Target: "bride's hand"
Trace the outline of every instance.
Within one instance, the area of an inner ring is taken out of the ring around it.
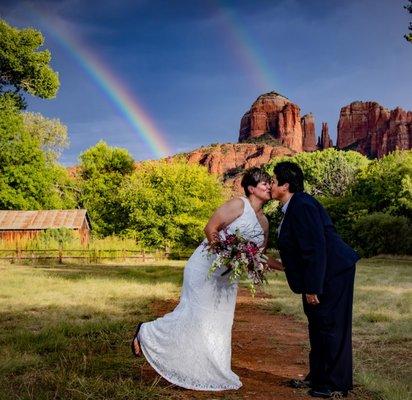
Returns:
[[[212,247],[216,247],[219,243],[221,239],[218,232],[212,232],[210,235],[209,246]]]

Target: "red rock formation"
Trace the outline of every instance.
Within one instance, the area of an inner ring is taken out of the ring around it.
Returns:
[[[410,149],[412,145],[412,111],[406,111],[398,107],[391,111],[374,102],[361,102],[357,101],[341,109],[338,127],[337,146],[341,149],[346,149],[350,148],[370,157],[381,157],[397,149]]]
[[[229,143],[200,148],[188,153],[169,157],[169,160],[183,157],[188,163],[195,164],[199,164],[207,167],[209,172],[220,175],[227,186],[231,187],[237,193],[241,192],[240,182],[242,174],[244,170],[252,167],[259,167],[269,162],[272,158],[293,155],[295,152],[283,146],[273,146],[262,143],[261,144],[247,143],[238,143],[236,144]]]
[[[269,162],[272,158],[287,155],[292,155],[295,153],[287,148],[280,146],[272,146],[265,144],[259,144],[247,143],[235,144],[230,143],[219,145],[196,149],[186,155],[186,160],[190,163],[194,163],[206,166],[210,172],[220,175],[230,175],[234,170],[245,169],[257,166],[258,167]]]
[[[333,147],[333,142],[329,135],[328,126],[327,122],[322,122],[322,127],[321,136],[319,137],[318,144],[317,146],[319,150],[322,150]]]
[[[301,122],[303,137],[303,151],[313,151],[317,150],[315,127],[314,117],[312,113],[310,113],[305,115],[301,118]]]
[[[253,103],[251,109],[242,116],[239,134],[239,142],[243,142],[247,140],[254,139],[266,134],[271,138],[279,141],[279,143],[297,152],[303,151],[302,142],[302,130],[300,114],[300,108],[285,97],[275,92],[271,92],[262,95]]]

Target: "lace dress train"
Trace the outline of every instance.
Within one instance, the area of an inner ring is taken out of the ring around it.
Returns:
[[[237,283],[229,282],[229,274],[221,276],[222,271],[218,270],[209,278],[208,272],[215,256],[208,255],[204,250],[204,241],[194,252],[185,266],[183,284],[180,301],[176,308],[170,313],[153,321],[142,324],[139,334],[139,339],[143,353],[149,363],[160,375],[173,384],[189,389],[214,391],[237,389],[243,385],[231,368],[231,337],[237,291]],[[264,235],[255,213],[248,200],[242,197],[244,204],[243,214],[228,226],[228,232],[233,232],[238,229],[244,237],[255,240],[259,245],[263,245]]]

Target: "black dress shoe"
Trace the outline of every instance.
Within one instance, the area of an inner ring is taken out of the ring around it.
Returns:
[[[309,380],[303,379],[293,379],[289,381],[288,384],[290,387],[299,389],[304,388],[311,388],[311,381]]]
[[[329,389],[312,389],[308,391],[308,394],[313,397],[324,398],[341,399],[339,398],[347,397],[348,393],[347,391],[333,391]]]

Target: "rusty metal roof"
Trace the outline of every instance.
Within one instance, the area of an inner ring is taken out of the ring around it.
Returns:
[[[73,210],[39,210],[31,211],[9,210],[0,210],[0,230],[39,230],[57,228],[64,228],[79,229],[82,225],[85,218],[86,218],[89,228],[91,227],[89,219],[87,214],[87,210],[83,209],[75,209]]]

